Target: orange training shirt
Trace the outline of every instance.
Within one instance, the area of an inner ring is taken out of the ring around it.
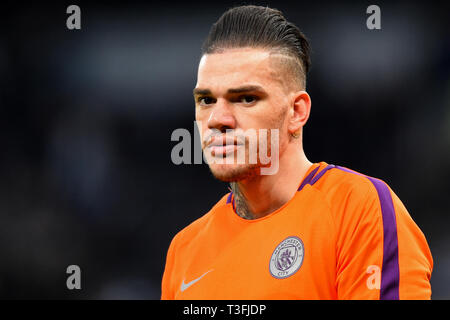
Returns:
[[[431,299],[430,279],[433,265],[432,257],[424,235],[415,223],[398,197],[384,181],[363,175],[349,169],[320,162],[311,166],[293,198],[277,210],[266,216],[253,220],[244,219],[235,214],[233,194],[225,195],[209,212],[186,227],[175,236],[169,248],[162,283],[162,299],[423,299]]]

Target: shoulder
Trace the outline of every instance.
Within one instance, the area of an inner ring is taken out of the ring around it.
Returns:
[[[184,244],[189,242],[195,238],[203,231],[208,228],[208,225],[212,223],[219,211],[220,211],[227,206],[227,200],[229,193],[221,197],[221,198],[209,211],[199,218],[195,220],[185,227],[180,231],[176,234],[172,241],[172,246],[176,246],[178,247]]]
[[[380,223],[382,217],[388,217],[394,214],[393,198],[397,197],[391,190],[387,183],[380,179],[372,177],[344,167],[336,165],[329,169],[325,176],[312,186],[320,192],[325,199],[329,206],[335,221],[338,225],[345,224],[351,221],[356,222],[371,221],[371,223]]]
[[[364,174],[335,164],[326,174],[326,178],[318,180],[314,185],[315,189],[320,191],[326,196],[329,201],[335,201],[358,200],[362,201],[370,199],[378,199],[386,193],[390,193],[391,191],[387,183],[380,179],[373,177]]]

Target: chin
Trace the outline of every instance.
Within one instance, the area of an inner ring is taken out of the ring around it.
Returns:
[[[260,166],[256,164],[252,165],[246,164],[239,165],[233,164],[213,164],[209,166],[211,171],[215,178],[224,182],[235,182],[243,180],[254,177],[258,175],[260,171]]]

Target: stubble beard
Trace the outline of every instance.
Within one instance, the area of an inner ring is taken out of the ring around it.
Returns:
[[[215,178],[224,182],[236,182],[258,176],[260,173],[260,164],[242,164],[238,165],[234,164],[222,164],[220,165],[214,164],[210,166],[210,170]]]
[[[257,159],[256,163],[249,163],[249,141],[247,140],[245,144],[246,151],[245,158],[246,163],[240,164],[232,163],[234,164],[219,164],[215,163],[209,164],[210,170],[214,177],[219,180],[225,182],[238,182],[243,180],[247,180],[261,175],[261,168],[265,167],[271,164],[263,165],[260,161],[259,157],[260,147],[258,142],[256,146]],[[270,157],[271,151],[270,135],[269,133],[266,149],[267,147],[267,153]],[[238,157],[236,153],[234,153],[234,157]]]

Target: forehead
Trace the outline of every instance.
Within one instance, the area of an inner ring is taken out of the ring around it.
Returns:
[[[201,59],[198,70],[197,87],[220,91],[221,89],[225,90],[231,87],[238,87],[244,84],[257,84],[264,87],[276,85],[280,85],[281,79],[279,68],[276,68],[272,62],[271,52],[265,49],[251,48],[240,48],[238,49],[228,49],[222,52],[210,54],[205,54]]]

